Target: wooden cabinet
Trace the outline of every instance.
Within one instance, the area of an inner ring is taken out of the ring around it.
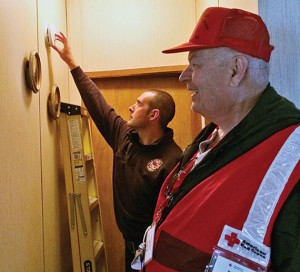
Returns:
[[[0,144],[1,150],[1,186],[2,190],[1,203],[1,223],[0,246],[1,256],[0,271],[58,271],[65,272],[71,270],[72,262],[68,225],[67,208],[65,202],[65,194],[59,138],[59,132],[57,123],[49,117],[47,107],[48,96],[54,83],[59,85],[63,99],[69,99],[68,82],[69,74],[67,68],[50,49],[45,42],[46,29],[49,24],[53,24],[62,31],[66,31],[66,6],[64,0],[54,0],[50,1],[42,0],[8,1],[0,0],[1,5],[0,14],[0,46],[1,50],[0,61],[0,102],[1,114],[0,118],[2,127]],[[42,77],[40,91],[34,94],[26,85],[24,72],[31,50],[38,52],[41,62]]]
[[[38,45],[36,32],[37,12],[35,1],[11,1],[9,5],[6,1],[1,1],[0,18],[0,44],[1,48],[0,61],[0,79],[1,137],[0,145],[1,169],[1,206],[0,213],[1,217],[0,248],[1,254],[0,271],[43,271],[43,223],[42,216],[43,212],[41,186],[41,149],[39,103],[39,95],[28,90],[25,84],[24,72],[26,61],[31,50],[37,50]]]

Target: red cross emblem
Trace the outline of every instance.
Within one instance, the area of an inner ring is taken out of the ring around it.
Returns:
[[[226,234],[225,236],[225,240],[229,241],[228,242],[227,245],[232,247],[236,244],[240,244],[240,240],[237,237],[237,233],[233,233],[232,231],[231,235]]]
[[[147,168],[149,172],[153,172],[160,168],[163,163],[164,162],[160,159],[156,159],[149,161],[147,165]]]

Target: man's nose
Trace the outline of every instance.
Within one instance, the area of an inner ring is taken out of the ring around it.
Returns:
[[[131,105],[129,108],[130,113],[134,112],[133,111],[133,106],[135,105]]]
[[[189,65],[185,70],[183,70],[179,77],[179,81],[183,82],[189,80],[191,77],[191,70]]]

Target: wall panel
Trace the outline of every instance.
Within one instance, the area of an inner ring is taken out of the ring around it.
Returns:
[[[81,52],[76,52],[79,58],[81,53],[84,57],[81,63],[85,71],[96,71],[150,67],[174,65],[187,64],[187,60],[186,53],[167,55],[161,53],[161,51],[187,40],[196,22],[195,0],[166,0],[162,1],[158,0],[146,0],[142,1],[134,0],[128,0],[125,2],[121,0],[113,0],[109,1],[99,0],[77,0],[68,4],[73,10],[80,11],[76,17],[70,16],[69,25],[69,33],[72,33],[72,40],[76,40],[75,48],[81,43]]]
[[[243,9],[257,14],[258,12],[258,0],[250,0],[252,1],[246,0],[219,0],[219,5],[220,7],[237,8]]]
[[[0,107],[2,111],[0,119],[2,126],[0,146],[1,150],[1,185],[2,191],[1,204],[1,223],[0,246],[2,261],[0,265],[0,271],[70,271],[72,262],[70,252],[67,211],[63,209],[66,205],[62,170],[59,137],[56,123],[48,116],[47,101],[53,83],[59,84],[64,99],[69,99],[68,86],[68,71],[66,67],[50,49],[45,44],[46,27],[49,22],[66,30],[66,12],[64,0],[47,1],[43,0],[5,1],[1,0],[0,23],[1,69],[0,74]],[[37,51],[40,57],[42,73],[41,88],[39,92],[34,93],[27,88],[25,80],[25,68],[31,50]]]
[[[271,42],[275,47],[270,60],[270,81],[279,93],[294,102],[299,109],[300,107],[300,65],[299,67],[300,59],[299,49],[300,39],[300,31],[299,27],[300,23],[300,2],[296,0],[286,1],[275,0],[273,1],[265,0],[263,1],[259,1],[259,8],[260,14],[268,26],[271,38]]]
[[[43,271],[43,242],[41,176],[40,139],[39,94],[35,94],[26,88],[24,72],[27,59],[31,50],[37,50],[37,13],[35,0],[19,1],[15,0],[9,1],[0,0],[0,43],[1,47],[0,62],[0,103],[1,113],[0,117],[1,127],[0,155],[1,159],[1,206],[0,213],[1,219],[0,246],[1,256],[0,271]]]
[[[237,8],[244,9],[246,10],[257,14],[258,12],[258,0],[250,0],[252,1],[244,0],[198,0],[197,3],[198,6],[197,11],[198,16],[196,17],[200,17],[200,16],[205,9],[209,7],[218,7]]]
[[[64,0],[38,0],[38,37],[39,51],[42,62],[42,69],[43,73],[42,86],[40,93],[40,109],[41,151],[42,175],[43,210],[44,236],[45,271],[55,271],[60,272],[71,271],[72,263],[71,247],[69,233],[69,223],[67,209],[67,203],[63,171],[63,165],[60,144],[59,123],[51,118],[48,113],[47,103],[50,92],[55,84],[59,87],[62,101],[68,102],[70,98],[69,91],[68,80],[69,72],[67,66],[62,61],[56,52],[49,47],[45,42],[45,35],[48,26],[52,26],[61,31],[66,32],[66,6]]]

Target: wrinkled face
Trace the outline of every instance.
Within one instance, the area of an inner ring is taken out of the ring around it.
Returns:
[[[131,106],[129,108],[130,113],[130,117],[128,121],[128,125],[137,130],[148,126],[150,121],[149,122],[150,118],[151,110],[149,104],[149,103],[155,94],[151,92],[146,92],[137,98],[137,99],[135,103]]]
[[[215,115],[218,110],[221,115],[223,108],[229,106],[231,98],[226,88],[228,80],[229,72],[228,66],[224,64],[220,64],[219,53],[218,49],[206,49],[204,50],[191,51],[189,54],[189,66],[184,70],[180,76],[180,81],[184,81],[187,85],[187,89],[191,91],[191,107],[193,111],[201,113],[205,117],[210,119]]]

